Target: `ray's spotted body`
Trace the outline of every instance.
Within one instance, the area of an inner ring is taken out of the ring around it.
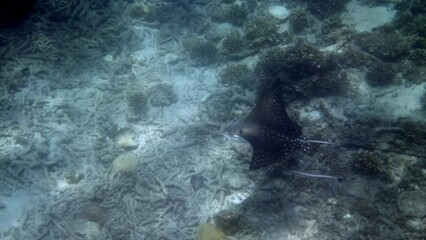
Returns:
[[[272,87],[267,91],[265,95],[246,118],[245,120],[232,123],[226,130],[224,135],[230,139],[242,142],[247,142],[253,147],[253,154],[250,166],[250,171],[279,161],[284,161],[297,150],[303,146],[302,129],[297,123],[291,120],[286,111],[284,103],[282,99],[282,95],[281,80],[276,80]]]
[[[253,154],[249,169],[253,170],[276,162],[288,160],[289,156],[301,148],[308,148],[307,143],[334,144],[330,142],[315,140],[308,140],[302,136],[302,127],[288,117],[285,105],[282,98],[282,90],[281,81],[277,79],[261,100],[244,120],[235,122],[229,125],[225,130],[224,134],[228,139],[241,142],[247,142],[252,146]],[[341,178],[327,175],[313,174],[305,173],[297,171],[289,170],[289,172],[303,176],[322,178],[336,179],[341,180]]]

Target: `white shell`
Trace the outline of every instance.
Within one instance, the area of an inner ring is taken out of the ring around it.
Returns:
[[[138,157],[131,153],[125,153],[120,155],[115,159],[114,160],[112,164],[115,171],[119,171],[124,172],[135,170],[137,167],[139,162]]]
[[[121,129],[117,135],[114,140],[116,144],[117,145],[122,148],[128,150],[133,150],[138,148],[139,144],[138,139],[137,141],[138,136],[137,135],[133,130],[129,129]]]
[[[270,6],[268,10],[271,15],[277,19],[282,20],[286,19],[289,15],[290,13],[286,7],[282,6]]]

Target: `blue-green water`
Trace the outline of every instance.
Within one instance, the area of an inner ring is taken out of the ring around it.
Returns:
[[[426,234],[426,122],[426,74],[425,4],[419,0],[404,1],[394,0],[263,1],[249,0],[139,0],[18,0],[0,2],[0,239],[130,239],[292,239],[423,239]],[[229,125],[237,121],[246,123],[251,133],[233,132],[232,141],[225,137]],[[276,80],[282,85],[279,97],[268,103],[268,93]],[[254,148],[256,159],[269,160],[257,170],[249,170]],[[296,124],[300,132],[290,133],[282,123]],[[275,107],[284,107],[287,115]],[[335,176],[342,177],[343,181],[336,181]],[[325,145],[306,140],[322,141]]]

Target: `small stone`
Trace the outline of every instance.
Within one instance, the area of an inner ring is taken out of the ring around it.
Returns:
[[[202,188],[205,187],[205,183],[206,179],[203,176],[199,175],[193,175],[192,177],[191,175],[190,182],[192,187],[194,191],[197,191]]]
[[[114,60],[112,55],[106,55],[104,58],[104,60],[108,62],[112,62]]]
[[[426,192],[419,190],[412,190],[414,191],[409,191],[403,192],[398,196],[397,203],[399,209],[404,216],[421,218],[425,216],[426,216]]]
[[[208,223],[203,223],[205,224],[201,224],[198,230],[198,240],[225,240],[226,238],[225,234],[219,229],[217,228],[213,225]]]
[[[417,218],[410,218],[405,222],[405,226],[412,231],[420,232],[425,230],[426,229],[426,225],[425,224],[421,219]]]
[[[96,223],[96,222],[81,220],[80,219],[72,223],[70,227],[73,231],[74,229],[74,234],[77,236],[84,236],[83,240],[84,239],[99,239],[100,231],[100,224]]]
[[[235,190],[241,189],[245,187],[250,184],[250,180],[245,176],[240,174],[241,175],[236,174],[238,175],[229,176],[229,177],[227,180],[229,187],[230,187]]]
[[[167,64],[173,64],[177,62],[178,58],[179,58],[177,54],[171,53],[167,53],[164,57],[164,62]]]
[[[117,141],[117,145],[125,149],[132,150],[137,148],[138,147],[138,143],[132,138],[128,136],[124,136],[118,139],[120,140]]]

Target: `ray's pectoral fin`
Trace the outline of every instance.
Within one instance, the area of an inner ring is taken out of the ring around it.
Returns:
[[[301,127],[289,117],[286,111],[286,107],[283,101],[283,97],[281,81],[278,78],[271,87],[266,92],[263,97],[256,106],[250,113],[247,117],[245,121],[250,121],[258,123],[260,125],[274,128],[278,132],[282,133],[289,137],[297,138],[301,135],[302,131]]]
[[[287,159],[288,159],[291,154],[288,154],[278,149],[262,148],[253,146],[253,155],[250,164],[249,170],[254,170],[272,164],[272,163],[281,162]]]
[[[276,162],[276,154],[266,150],[258,149],[253,148],[253,154],[252,159],[250,163],[249,170],[253,170],[258,169],[262,167],[273,163]]]

